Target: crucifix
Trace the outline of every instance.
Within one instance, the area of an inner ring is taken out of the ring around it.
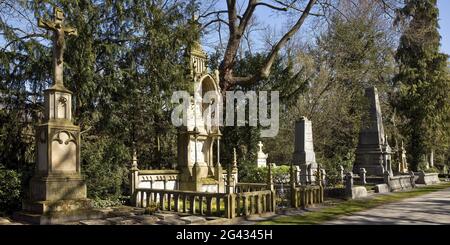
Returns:
[[[262,152],[262,149],[263,145],[261,141],[260,140],[258,144],[259,148],[259,151]]]
[[[58,86],[63,87],[63,56],[65,45],[65,41],[64,37],[66,33],[69,36],[77,36],[77,30],[74,28],[66,26],[64,24],[65,17],[63,12],[60,8],[54,7],[53,14],[53,21],[49,21],[38,18],[38,26],[48,30],[53,31],[53,86]]]

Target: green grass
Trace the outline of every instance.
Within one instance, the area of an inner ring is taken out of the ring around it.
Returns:
[[[327,221],[336,219],[340,216],[347,215],[357,212],[373,208],[381,205],[398,201],[405,199],[422,195],[444,189],[450,187],[450,183],[446,182],[438,185],[419,187],[407,192],[401,192],[378,195],[370,199],[358,200],[351,200],[336,204],[335,206],[325,207],[318,210],[304,213],[303,215],[287,216],[278,217],[273,220],[261,222],[259,224],[267,225],[286,224],[298,225],[307,224],[320,224]]]

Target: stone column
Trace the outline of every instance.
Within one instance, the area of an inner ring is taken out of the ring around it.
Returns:
[[[352,172],[348,172],[345,177],[345,189],[346,195],[351,197],[352,196],[353,180],[353,174]]]
[[[130,185],[131,183],[130,190],[130,195],[133,200],[135,192],[135,191],[139,184],[138,171],[139,171],[138,167],[137,158],[137,154],[135,150],[133,150],[132,162],[130,170]]]

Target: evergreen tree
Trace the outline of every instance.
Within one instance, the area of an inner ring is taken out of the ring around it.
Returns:
[[[438,31],[438,16],[439,12],[436,6],[436,0],[407,0],[404,7],[399,10],[399,21],[405,21],[407,25],[401,37],[396,55],[396,59],[399,65],[399,71],[394,80],[398,88],[397,98],[394,103],[399,113],[406,121],[402,130],[408,141],[410,160],[413,170],[418,170],[419,164],[425,160],[426,152],[445,136],[444,129],[448,123],[448,118],[450,83],[446,69],[448,56],[439,52],[440,38]]]

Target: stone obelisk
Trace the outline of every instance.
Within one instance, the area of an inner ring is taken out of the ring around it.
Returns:
[[[360,132],[358,145],[356,151],[356,157],[353,169],[353,173],[358,173],[361,168],[365,168],[367,175],[378,176],[383,176],[384,171],[388,171],[392,175],[391,164],[391,149],[386,139],[382,120],[382,116],[377,89],[374,87],[370,87],[365,89],[365,96],[368,102],[368,112],[364,118]]]

